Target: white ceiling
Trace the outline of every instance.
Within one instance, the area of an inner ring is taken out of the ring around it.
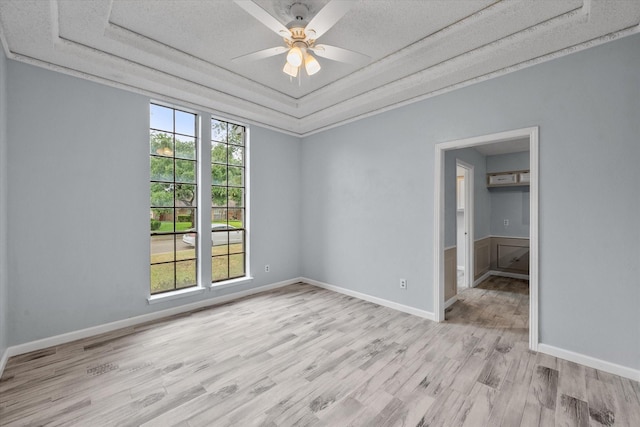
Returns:
[[[305,135],[400,105],[470,84],[621,37],[640,32],[640,0],[367,0],[353,1],[353,8],[320,38],[320,42],[360,52],[372,58],[363,67],[319,59],[323,69],[316,75],[292,80],[281,71],[285,60],[282,55],[246,64],[235,64],[231,58],[282,44],[282,39],[230,0],[0,0],[0,37],[8,57],[171,101],[216,112],[228,118],[267,126],[298,135]],[[290,18],[287,8],[294,0],[254,0],[286,26]],[[308,4],[313,13],[319,11],[329,0],[297,0]]]

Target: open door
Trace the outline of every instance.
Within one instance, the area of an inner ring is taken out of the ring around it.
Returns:
[[[456,161],[456,197],[457,219],[456,224],[457,242],[456,246],[457,250],[457,288],[467,288],[472,286],[474,273],[473,272],[472,254],[473,248],[473,220],[474,216],[473,209],[473,174],[474,176],[473,166],[458,159]]]

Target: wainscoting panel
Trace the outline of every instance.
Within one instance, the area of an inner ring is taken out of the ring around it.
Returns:
[[[501,237],[491,236],[490,252],[491,256],[490,267],[491,270],[515,273],[529,275],[529,238],[519,238]]]
[[[474,252],[475,256],[474,265],[475,265],[474,272],[474,280],[476,280],[482,276],[489,271],[490,267],[490,251],[491,237],[487,237],[482,239],[474,241]]]
[[[457,250],[456,246],[454,246],[449,248],[445,249],[444,256],[444,277],[445,297],[445,301],[449,300],[456,295],[457,291]]]

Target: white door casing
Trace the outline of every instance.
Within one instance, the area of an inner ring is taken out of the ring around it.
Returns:
[[[539,135],[539,127],[531,127],[439,143],[435,145],[434,210],[434,306],[433,311],[435,321],[440,322],[445,320],[444,311],[444,153],[449,150],[472,147],[497,142],[504,142],[529,137],[530,167],[530,222],[529,233],[530,237],[529,308],[529,350],[537,351],[539,339],[538,334],[538,249],[538,211],[539,159],[538,155]],[[469,253],[470,264],[473,264],[472,259],[473,253]],[[473,241],[470,236],[469,247],[473,247]]]

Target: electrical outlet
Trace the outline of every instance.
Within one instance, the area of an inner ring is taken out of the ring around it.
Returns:
[[[264,271],[268,273],[269,271],[270,273],[270,265],[268,264],[266,264],[264,268]]]
[[[505,228],[507,226],[509,226],[509,221],[508,219],[504,219],[504,224]]]
[[[407,287],[407,280],[405,279],[400,279],[400,288],[402,289],[406,289]]]

